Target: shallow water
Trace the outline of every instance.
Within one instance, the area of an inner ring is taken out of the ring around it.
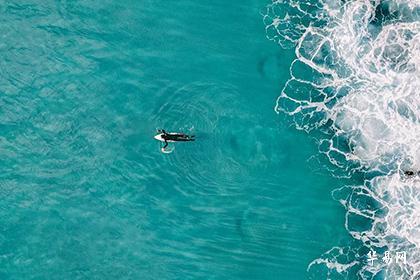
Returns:
[[[0,82],[0,279],[308,279],[307,265],[333,246],[347,242],[349,237],[344,228],[344,210],[331,196],[331,191],[347,182],[331,176],[321,159],[312,157],[318,153],[316,141],[306,134],[289,127],[290,123],[274,111],[275,101],[284,83],[289,77],[289,66],[294,56],[293,50],[283,50],[266,39],[261,12],[267,3],[263,1],[182,0],[178,1],[108,1],[97,3],[90,1],[26,1],[8,1],[1,5]],[[197,142],[178,144],[172,154],[162,154],[153,137],[156,127],[196,134]]]

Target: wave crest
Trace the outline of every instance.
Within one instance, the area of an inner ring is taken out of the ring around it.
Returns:
[[[382,265],[375,268],[369,267],[361,255],[353,254],[352,260],[366,264],[356,273],[364,279],[369,279],[379,273],[413,279],[420,275],[420,246],[420,214],[419,180],[415,178],[405,178],[402,173],[407,170],[420,171],[420,165],[420,78],[420,3],[416,1],[370,1],[364,0],[342,1],[324,0],[311,2],[275,1],[268,7],[264,19],[268,38],[277,42],[284,47],[295,46],[296,58],[290,66],[290,77],[277,100],[275,110],[290,115],[296,128],[310,132],[315,130],[326,132],[321,137],[320,152],[326,155],[331,163],[350,172],[359,169],[366,171],[369,179],[362,185],[335,190],[334,195],[347,209],[346,228],[355,239],[361,241],[363,246],[371,248],[384,248],[407,251],[408,267]],[[330,269],[335,266],[328,260],[334,250],[310,264],[324,264]],[[347,262],[339,274],[355,267]]]

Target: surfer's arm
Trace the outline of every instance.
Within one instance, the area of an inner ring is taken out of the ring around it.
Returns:
[[[165,130],[161,129],[157,129],[157,132],[160,133],[167,134]]]
[[[163,147],[164,150],[168,145],[168,143],[165,139],[164,143],[165,141],[165,145]]]

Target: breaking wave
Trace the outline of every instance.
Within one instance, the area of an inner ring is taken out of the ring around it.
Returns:
[[[340,1],[336,0],[296,1],[277,0],[268,6],[264,18],[268,38],[278,43],[283,47],[295,47],[296,58],[290,66],[290,77],[277,100],[275,110],[289,115],[297,129],[317,134],[320,142],[319,151],[327,156],[333,165],[350,176],[357,170],[366,173],[364,183],[358,186],[349,186],[335,190],[332,195],[347,209],[345,226],[358,245],[354,244],[348,248],[333,248],[307,266],[310,273],[323,273],[327,279],[354,277],[368,280],[377,277],[392,279],[420,279],[420,70],[420,0],[369,1],[365,0]],[[383,253],[387,251],[392,253],[405,252],[407,260],[405,264],[394,261],[388,264],[378,260],[372,263],[368,262],[366,253],[372,251]],[[408,171],[414,172],[411,176],[403,173]]]

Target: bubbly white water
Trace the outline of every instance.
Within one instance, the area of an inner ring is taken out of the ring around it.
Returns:
[[[363,279],[372,279],[375,274],[382,273],[389,279],[420,279],[420,172],[411,177],[404,176],[404,171],[420,171],[420,0],[373,1],[363,0],[342,1],[334,0],[302,1],[284,1],[278,0],[268,6],[264,18],[268,38],[277,42],[284,47],[295,46],[296,58],[290,67],[290,77],[278,98],[275,110],[292,116],[296,128],[308,131],[315,129],[330,131],[321,140],[320,151],[326,154],[332,164],[351,172],[357,167],[372,175],[360,186],[351,186],[337,190],[332,194],[347,209],[346,228],[353,237],[369,249],[385,249],[395,253],[405,251],[407,256],[407,264],[387,264],[379,262],[369,265],[361,254],[355,253],[350,257],[348,250],[334,248],[309,265],[309,270],[322,265],[346,278],[356,264],[361,264],[356,274]]]

